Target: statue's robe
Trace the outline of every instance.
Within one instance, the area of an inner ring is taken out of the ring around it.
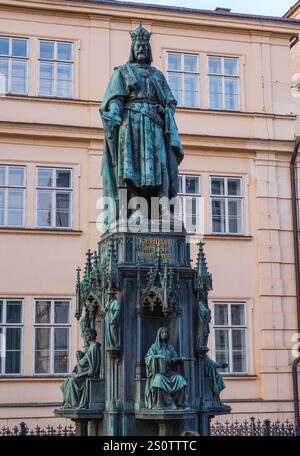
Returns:
[[[145,407],[151,409],[164,409],[177,408],[173,405],[184,407],[184,389],[187,383],[186,381],[179,373],[176,369],[178,366],[178,356],[173,346],[169,345],[159,345],[158,343],[154,343],[150,348],[145,358],[147,378],[145,390]],[[163,357],[163,359],[156,359],[154,355],[159,355]]]
[[[210,379],[210,386],[215,405],[223,405],[220,399],[220,395],[221,391],[225,389],[225,385],[224,380],[222,375],[218,372],[219,364],[214,361],[210,359],[208,355],[207,354],[204,360],[204,375]]]
[[[106,348],[118,348],[120,345],[120,339],[119,335],[120,329],[120,323],[121,309],[119,300],[115,298],[108,302],[105,308],[106,313],[105,316],[105,344]]]
[[[102,172],[104,187],[104,196],[119,201],[118,188],[127,186],[129,181],[138,189],[156,188],[160,186],[163,190],[163,196],[174,197],[178,190],[178,166],[183,158],[183,150],[174,118],[174,113],[177,103],[162,72],[148,65],[126,64],[115,68],[101,105],[101,113],[108,111],[111,103],[117,103],[120,109],[122,120],[120,127],[111,128],[111,124],[102,116],[105,135],[105,140],[102,165]]]
[[[87,409],[89,404],[89,391],[87,378],[92,377],[99,377],[100,373],[100,364],[101,360],[100,349],[100,344],[94,341],[89,346],[85,354],[79,361],[72,376],[68,377],[61,386],[61,388],[63,395],[63,401],[62,408],[74,408]]]

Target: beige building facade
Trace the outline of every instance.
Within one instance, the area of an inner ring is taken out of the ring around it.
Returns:
[[[28,0],[0,0],[0,301],[0,336],[6,345],[0,372],[0,425],[13,425],[25,420],[28,425],[46,425],[62,421],[53,417],[53,410],[61,401],[60,385],[73,366],[76,351],[81,345],[79,329],[75,318],[75,268],[83,267],[86,249],[95,250],[100,236],[97,225],[102,184],[100,173],[103,144],[103,131],[99,113],[100,102],[114,67],[128,61],[131,32],[141,21],[150,30],[154,65],[164,72],[178,101],[176,118],[186,157],[181,165],[180,195],[186,216],[203,227],[208,264],[213,276],[213,289],[209,297],[213,317],[211,328],[211,357],[230,363],[224,378],[227,386],[221,398],[233,409],[232,420],[254,417],[284,420],[294,418],[292,374],[294,334],[298,333],[290,175],[290,162],[297,130],[297,101],[291,89],[292,61],[290,43],[300,30],[300,21],[293,18],[259,18],[223,11],[205,12],[158,6],[147,6],[136,3]],[[200,236],[193,234],[191,247],[194,258]]]

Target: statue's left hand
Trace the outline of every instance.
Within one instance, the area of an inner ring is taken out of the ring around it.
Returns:
[[[120,126],[122,120],[121,117],[114,112],[108,111],[107,111],[103,113],[103,118],[109,122],[110,122],[113,127],[118,126]]]

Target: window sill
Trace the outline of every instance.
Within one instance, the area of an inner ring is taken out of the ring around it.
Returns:
[[[215,233],[211,234],[206,234],[204,235],[204,239],[223,239],[230,240],[234,239],[245,240],[252,240],[253,238],[253,236],[240,234],[231,234],[225,233],[227,234],[220,234]]]
[[[259,377],[257,375],[249,374],[222,374],[224,379],[227,380],[247,380],[255,380]]]
[[[20,374],[12,375],[11,374],[5,375],[1,375],[0,378],[0,383],[3,382],[9,381],[10,382],[26,382],[47,381],[51,381],[55,382],[58,381],[62,381],[66,378],[72,374],[69,373],[64,375],[61,374],[56,376],[57,375],[49,375],[44,374],[42,375],[38,375],[28,376]]]
[[[82,230],[65,229],[55,228],[35,228],[13,227],[0,227],[0,233],[17,234],[46,234],[53,235],[57,234],[62,235],[80,235],[83,233]]]
[[[9,93],[5,94],[0,94],[1,98],[3,99],[7,98],[12,99],[28,100],[44,102],[42,101],[54,101],[62,103],[82,104],[93,104],[98,106],[100,105],[100,101],[96,100],[85,100],[77,98],[68,98],[49,96],[41,96],[25,94],[16,94]]]

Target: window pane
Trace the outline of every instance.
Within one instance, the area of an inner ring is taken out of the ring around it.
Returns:
[[[38,187],[52,187],[53,185],[53,170],[51,169],[47,169],[39,168],[38,171]]]
[[[71,186],[71,171],[69,170],[57,170],[56,173],[56,187],[61,188],[70,188]]]
[[[197,56],[195,55],[185,54],[184,57],[184,71],[189,72],[196,72],[198,71],[197,64]]]
[[[185,106],[190,107],[195,107],[199,106],[199,101],[198,80],[198,75],[184,75],[184,88],[185,92],[184,97],[184,102]]]
[[[70,208],[70,193],[65,193],[57,192],[56,195],[56,208],[60,210],[67,210],[67,212]]]
[[[69,323],[69,302],[60,301],[56,301],[55,304],[55,308],[54,323],[58,323],[60,324],[65,323]]]
[[[68,351],[69,347],[69,329],[67,328],[55,328],[54,331],[54,349],[57,350],[61,350]]]
[[[9,64],[8,60],[0,59],[0,93],[7,93],[8,91],[8,70]]]
[[[36,310],[35,315],[35,322],[38,323],[50,323],[51,315],[51,302],[49,301],[36,301],[35,306]]]
[[[58,43],[57,46],[57,59],[60,60],[72,60],[72,47],[73,49],[72,43]]]
[[[242,231],[242,201],[240,200],[230,200],[228,201],[229,223],[229,232],[232,233],[241,233]]]
[[[186,218],[186,228],[188,232],[195,232],[197,228],[197,220],[199,216],[197,212],[197,198],[195,198],[185,197],[186,203],[186,212],[185,216]]]
[[[52,192],[46,191],[38,191],[38,206],[37,206],[39,210],[47,210],[51,211],[52,207]]]
[[[0,225],[4,225],[4,199],[5,193],[4,195],[4,190],[0,190]]]
[[[69,370],[68,366],[69,362],[69,355],[67,351],[55,351],[54,356],[54,373],[67,373]]]
[[[178,105],[182,105],[182,94],[181,79],[181,75],[179,74],[173,74],[169,73],[168,78],[169,84],[172,92],[178,103]]]
[[[70,193],[57,193],[56,196],[56,226],[59,227],[69,227],[70,225]]]
[[[40,41],[40,58],[43,59],[54,59],[54,42]]]
[[[0,301],[0,323],[3,323],[3,301]],[[0,352],[1,354],[1,350]]]
[[[237,79],[226,79],[224,80],[225,86],[225,109],[238,109],[239,107],[239,84]]]
[[[200,193],[199,184],[199,177],[190,176],[186,176],[185,182],[186,184],[185,192],[188,193],[194,194],[198,194]]]
[[[216,351],[229,351],[229,345],[228,330],[222,329],[216,329],[215,332],[215,343]]]
[[[183,217],[183,197],[179,196],[176,199],[176,204],[174,210],[174,214],[176,219],[181,221],[184,222]]]
[[[209,70],[208,70],[210,74],[222,74],[222,63],[221,58],[217,57],[209,57]]]
[[[224,178],[212,178],[211,181],[211,194],[214,195],[224,195],[225,193],[225,191]]]
[[[212,200],[212,225],[213,232],[220,233],[224,233],[225,231],[225,200]]]
[[[35,328],[35,349],[38,351],[43,350],[47,350],[47,352],[50,348],[50,328]]]
[[[238,76],[239,73],[238,68],[238,59],[226,58],[224,60],[224,73],[225,75],[229,75]]]
[[[23,226],[24,222],[23,221],[23,210],[8,210],[8,222],[7,220],[8,226]]]
[[[209,80],[209,107],[212,109],[222,109],[223,105],[222,90],[222,82],[221,78],[210,77]]]
[[[57,210],[56,215],[56,227],[70,227],[71,225],[70,220],[70,216],[69,212],[60,210]]]
[[[9,55],[9,40],[10,39],[1,37],[0,40],[0,55]]]
[[[23,207],[23,190],[8,190],[8,209],[22,209]]]
[[[181,54],[169,53],[168,54],[168,70],[175,71],[180,71],[181,69]]]
[[[61,97],[71,98],[72,94],[72,65],[64,65],[58,64],[57,69],[57,95]]]
[[[53,95],[53,91],[54,69],[54,65],[50,63],[40,63],[39,87],[39,91],[40,95],[51,96]]]
[[[215,321],[215,325],[228,325],[228,306],[225,304],[215,304],[214,307],[214,313],[215,313],[214,317]]]
[[[246,349],[246,345],[245,330],[243,329],[233,329],[232,332],[232,346],[233,350],[243,351]]]
[[[17,374],[21,373],[21,351],[18,351],[14,350],[12,351],[6,351],[5,368],[5,373],[8,374]]]
[[[247,371],[246,362],[246,354],[245,352],[237,351],[233,351],[232,358],[233,356],[233,372],[245,372]]]
[[[243,325],[245,324],[244,305],[240,304],[232,304],[231,307],[231,322],[233,326],[238,325]]]
[[[219,362],[228,364],[228,367],[226,368],[219,369],[219,371],[224,373],[225,372],[229,372],[229,352],[227,351],[217,351],[216,349],[216,360],[217,364]]]
[[[27,40],[15,39],[13,39],[12,42],[12,56],[17,57],[27,57],[28,54],[27,49]]]
[[[16,93],[25,94],[26,92],[27,69],[27,62],[21,61],[12,61],[12,68],[11,87],[11,91],[12,93]]]
[[[6,350],[21,350],[21,341],[22,329],[20,328],[13,328],[7,327],[6,332]]]
[[[180,176],[179,174],[178,179],[178,193],[183,193],[183,176]]]
[[[3,166],[1,167],[0,168],[0,185],[5,185],[5,167]]]
[[[36,351],[35,354],[35,373],[40,374],[46,373],[50,373],[50,353],[47,349],[42,351]]]
[[[22,323],[22,302],[20,301],[7,301],[6,314],[6,321],[8,324],[13,323]]]
[[[232,179],[228,179],[227,183],[228,187],[228,195],[233,196],[240,196],[241,194],[241,180],[239,179],[234,179],[230,178]]]
[[[40,168],[39,170],[38,168],[38,187],[52,187],[53,185],[53,170],[51,169],[44,169]]]
[[[12,166],[14,167],[9,167],[9,171],[8,172],[9,176],[8,178],[10,187],[11,186],[24,186],[24,180],[25,172],[23,167],[16,167]]]

